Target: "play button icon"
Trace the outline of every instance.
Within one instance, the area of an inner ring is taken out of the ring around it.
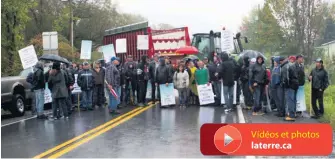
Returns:
[[[233,140],[230,136],[225,133],[224,136],[224,145],[226,146],[232,142]]]
[[[233,153],[238,150],[241,145],[242,141],[242,137],[240,133],[237,128],[234,127],[229,125],[224,125],[226,126],[223,126],[217,130],[214,136],[214,144],[219,151],[226,154],[230,154]]]

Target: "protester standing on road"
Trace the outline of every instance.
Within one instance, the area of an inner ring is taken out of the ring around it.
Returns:
[[[104,87],[105,71],[102,67],[101,69],[101,65],[100,61],[96,61],[95,64],[95,68],[94,68],[92,73],[93,73],[94,80],[93,99],[93,104],[94,108],[95,106],[102,107],[104,104],[105,102]]]
[[[72,94],[71,92],[73,89],[74,80],[74,76],[72,75],[70,70],[68,69],[66,64],[61,64],[61,68],[64,73],[65,77],[65,79],[66,87],[67,87],[69,96],[66,99],[67,110],[69,115],[73,114],[72,113],[72,107],[71,94]]]
[[[120,72],[117,68],[116,66],[120,64],[120,59],[116,58],[117,57],[112,57],[111,60],[111,64],[107,67],[106,72],[106,81],[108,85],[109,91],[109,113],[118,114],[120,113],[117,110],[117,106],[120,102],[121,86],[121,76]],[[114,92],[112,91],[113,89],[114,91]]]
[[[290,56],[289,59],[289,63],[284,66],[286,67],[282,69],[282,79],[283,85],[285,89],[285,93],[286,111],[287,115],[284,120],[287,121],[295,121],[296,115],[296,93],[298,89],[299,85],[297,71],[295,67],[295,63],[296,57],[294,56]]]
[[[229,59],[229,57],[227,53],[223,53],[221,56],[222,63],[220,67],[219,76],[220,79],[222,79],[224,95],[224,98],[226,106],[226,111],[230,112],[233,108],[234,90],[234,83],[235,69],[235,65],[233,61]]]
[[[240,99],[241,89],[241,85],[239,79],[241,75],[241,67],[237,62],[234,57],[235,56],[230,56],[229,59],[230,60],[233,62],[234,66],[234,81],[236,81],[236,94],[233,95],[236,96],[236,105],[240,105]]]
[[[88,68],[90,67],[88,62],[84,62],[83,65],[83,70],[79,72],[77,82],[79,86],[80,88],[81,86],[82,95],[82,99],[83,111],[89,110],[93,110],[92,104],[93,90],[94,85],[95,81],[93,74],[93,72]]]
[[[137,89],[137,65],[135,61],[133,61],[133,59],[131,55],[129,55],[127,59],[127,61],[124,65],[124,69],[125,71],[124,75],[125,79],[125,101],[127,105],[130,105],[131,103],[131,99],[133,100],[132,103],[132,104],[136,105],[136,102],[135,104],[136,98],[135,93]],[[130,86],[131,88],[131,93],[130,90]]]
[[[209,64],[208,63],[208,67],[210,78],[210,82],[212,85],[215,96],[215,104],[216,106],[220,106],[221,104],[221,82],[218,77],[218,75],[219,69],[221,64],[217,56],[214,56],[214,62]]]
[[[141,62],[138,64],[137,69],[138,93],[138,100],[139,106],[145,106],[147,105],[146,100],[147,85],[149,78],[149,67],[148,60],[146,55],[143,55],[141,58]]]
[[[266,69],[264,65],[264,60],[262,56],[258,56],[256,59],[256,63],[252,65],[251,66],[249,73],[249,79],[253,92],[254,102],[253,107],[253,111],[252,115],[262,115],[265,113],[261,112],[262,106],[262,95],[264,91],[265,85],[266,85],[268,80],[267,77]]]
[[[157,87],[158,94],[158,98],[159,100],[161,96],[160,87],[161,84],[166,84],[164,85],[168,86],[168,84],[173,82],[172,75],[170,74],[171,72],[169,69],[168,65],[167,67],[165,61],[163,57],[162,57],[158,60],[160,61],[160,65],[158,67],[156,71],[155,79],[155,83]],[[158,104],[161,105],[161,103]]]
[[[159,55],[157,54],[155,54],[153,58],[153,61],[150,63],[149,68],[149,76],[151,84],[152,93],[151,96],[152,98],[151,100],[154,104],[156,101],[156,90],[155,79],[156,71],[159,65]]]
[[[304,59],[302,55],[298,55],[297,57],[296,55],[296,60],[295,67],[297,71],[299,86],[304,86],[305,82],[305,78],[304,65],[303,66]],[[298,114],[296,115],[300,115],[303,113],[300,111],[296,113]],[[297,92],[296,93],[297,95]]]
[[[65,75],[64,70],[63,72],[60,68],[60,64],[59,62],[55,62],[54,64],[53,62],[52,70],[50,70],[48,80],[48,84],[50,91],[51,89],[52,98],[53,116],[55,120],[60,119],[61,117],[61,113],[62,111],[64,116],[67,120],[68,116],[66,101],[66,98],[69,96],[68,91],[66,86]]]
[[[320,118],[324,113],[324,109],[323,98],[324,92],[329,85],[329,83],[328,74],[323,65],[323,60],[320,58],[318,58],[315,62],[316,66],[311,72],[309,78],[309,79],[312,83],[312,95],[311,93],[313,112],[314,110],[314,116],[311,117],[313,118]],[[318,100],[319,106],[319,108],[318,108],[316,103]]]
[[[44,72],[43,63],[39,62],[35,65],[35,69],[36,69],[33,75],[33,82],[32,86],[35,96],[35,102],[37,117],[39,119],[45,119],[49,118],[45,115],[44,114],[44,95],[45,83]]]
[[[275,115],[279,117],[284,117],[285,115],[285,106],[283,101],[284,99],[283,93],[283,89],[281,86],[281,72],[280,61],[280,57],[276,57],[275,59],[274,57],[274,65],[271,76],[271,80],[272,98],[274,99],[276,107],[277,107],[277,112],[279,112]]]
[[[250,66],[249,56],[248,58],[247,56],[243,58],[243,65],[241,69],[241,74],[240,78],[242,85],[242,90],[244,98],[245,109],[246,109],[250,110],[253,104],[253,97],[251,92],[249,88],[249,64]]]
[[[189,97],[190,97],[189,99],[190,103],[188,104],[193,105],[195,105],[197,102],[197,95],[198,95],[197,91],[197,87],[195,77],[195,72],[197,69],[195,66],[195,61],[189,61],[189,63],[188,67],[190,71],[190,72],[189,76],[191,77],[190,80],[190,86],[189,84],[190,92]]]
[[[186,107],[187,97],[187,90],[189,83],[189,76],[186,70],[185,69],[184,65],[180,65],[179,64],[178,69],[175,73],[173,78],[174,84],[174,85],[178,91],[180,104],[178,105]]]

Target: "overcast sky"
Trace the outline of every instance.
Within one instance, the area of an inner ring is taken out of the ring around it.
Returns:
[[[249,11],[254,7],[257,7],[258,4],[262,4],[264,0],[116,0],[118,4],[119,8],[122,12],[130,13],[139,14],[145,17],[149,20],[149,25],[155,24],[164,23],[170,24],[176,27],[181,27],[185,26],[189,27],[190,34],[201,32],[207,33],[211,30],[218,31],[224,26],[234,32],[239,28],[243,17],[248,15]]]

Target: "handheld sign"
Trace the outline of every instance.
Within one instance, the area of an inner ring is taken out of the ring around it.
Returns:
[[[34,48],[33,45],[31,45],[29,46],[24,48],[18,51],[19,53],[20,58],[23,68],[24,69],[25,69],[35,66],[38,61],[38,59]]]
[[[93,41],[87,40],[82,40],[81,45],[81,50],[80,59],[87,59],[87,60],[91,59],[92,42]]]

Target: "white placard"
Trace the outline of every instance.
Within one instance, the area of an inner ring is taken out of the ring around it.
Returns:
[[[137,49],[140,50],[148,50],[149,48],[149,44],[148,35],[137,35]]]
[[[221,51],[224,52],[224,51],[228,52],[234,49],[233,37],[233,33],[232,32],[227,30],[223,30],[221,33]]]
[[[125,38],[121,39],[116,39],[116,53],[126,53],[127,51],[127,39]]]
[[[114,48],[114,45],[112,44],[108,44],[110,45],[106,45],[102,47],[102,49],[105,61],[107,62],[105,63],[110,62],[111,58],[116,56]]]
[[[82,40],[81,44],[81,48],[80,59],[87,59],[87,60],[91,59],[92,42],[93,41],[87,40]]]
[[[31,45],[29,46],[24,48],[18,51],[19,53],[20,58],[23,68],[24,69],[25,69],[35,66],[38,61],[38,59],[33,45]]]
[[[212,86],[211,84],[207,85],[208,84],[204,84],[202,85],[198,85],[197,88],[198,92],[199,100],[200,105],[204,105],[208,104],[215,103],[213,89],[212,91]]]
[[[72,90],[72,94],[81,93],[81,89],[78,85],[77,82],[78,74],[73,75],[75,76],[75,82],[73,86],[75,88]]]

